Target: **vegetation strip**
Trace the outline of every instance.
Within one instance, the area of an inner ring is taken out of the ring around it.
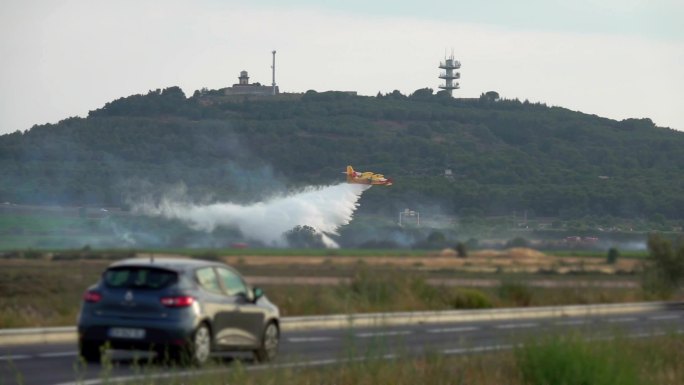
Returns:
[[[155,379],[170,379],[189,378],[201,375],[225,374],[237,369],[231,367],[200,370],[187,370],[175,373],[162,373],[126,376],[111,378],[103,378],[81,381],[60,383],[56,385],[90,385],[137,383],[143,381],[148,382]],[[261,365],[241,367],[243,371],[253,372],[272,371],[284,369],[303,368],[314,368],[339,364],[341,365],[367,361],[372,359],[385,361],[390,360],[396,360],[402,357],[396,354],[386,354],[378,356],[349,358],[345,359],[328,359],[270,365]],[[454,356],[508,351],[516,349],[525,359],[530,354],[536,355],[547,354],[543,351],[550,348],[543,343],[533,342],[531,343],[505,344],[497,344],[463,348],[446,349],[442,350],[441,354]],[[619,337],[613,336],[597,336],[574,339],[570,342],[584,344],[603,341],[614,341]],[[668,334],[663,332],[638,332],[621,337],[631,340],[660,337]],[[674,334],[683,334],[684,330],[676,330]]]

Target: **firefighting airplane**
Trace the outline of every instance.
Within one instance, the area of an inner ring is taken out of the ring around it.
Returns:
[[[345,174],[347,175],[347,183],[358,184],[381,185],[391,186],[393,183],[392,179],[385,178],[382,174],[376,174],[372,172],[361,172],[355,171],[351,165],[349,165]]]

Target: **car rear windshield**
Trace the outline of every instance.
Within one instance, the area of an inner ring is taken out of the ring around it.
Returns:
[[[119,267],[108,269],[104,275],[104,281],[107,286],[115,288],[157,289],[162,289],[178,281],[178,273],[171,271],[162,269],[145,267],[134,267],[128,266],[126,267]]]

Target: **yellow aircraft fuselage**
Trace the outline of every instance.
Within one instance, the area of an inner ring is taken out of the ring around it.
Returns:
[[[372,172],[361,172],[355,171],[351,166],[347,166],[346,174],[348,183],[359,184],[380,185],[384,185],[388,186],[393,184],[392,180],[384,177],[384,175],[380,174],[376,174]]]

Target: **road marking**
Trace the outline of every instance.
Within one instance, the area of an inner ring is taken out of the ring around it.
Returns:
[[[32,357],[28,355],[3,355],[1,356],[0,357],[0,361],[10,361],[28,359]]]
[[[357,337],[364,338],[374,337],[387,336],[408,335],[414,333],[411,331],[393,331],[391,332],[376,332],[360,333],[356,334]]]
[[[663,316],[653,316],[648,318],[651,320],[663,320],[678,319],[682,317],[679,315],[665,315]]]
[[[319,342],[326,341],[329,341],[333,340],[336,338],[328,337],[291,337],[287,340],[294,343]]]
[[[496,328],[503,329],[527,328],[536,327],[538,326],[538,323],[524,323],[520,324],[513,324],[497,325]]]
[[[624,318],[620,318],[608,319],[607,322],[612,323],[618,323],[629,322],[633,322],[638,320],[638,318],[630,317],[626,317]]]
[[[434,329],[430,329],[426,331],[429,333],[451,333],[462,332],[479,330],[481,328],[477,327],[472,326],[474,327],[460,327],[450,328]]]
[[[443,354],[448,355],[455,355],[471,353],[484,352],[488,351],[505,350],[513,349],[513,345],[493,345],[491,346],[487,346],[467,348],[463,348],[447,349],[442,351]]]
[[[568,321],[559,321],[554,324],[559,325],[580,325],[588,323],[592,322],[591,321],[585,320],[570,320]]]
[[[37,354],[38,357],[45,358],[64,357],[73,356],[77,356],[78,352],[74,351],[70,351],[68,352],[61,352],[45,353]]]

